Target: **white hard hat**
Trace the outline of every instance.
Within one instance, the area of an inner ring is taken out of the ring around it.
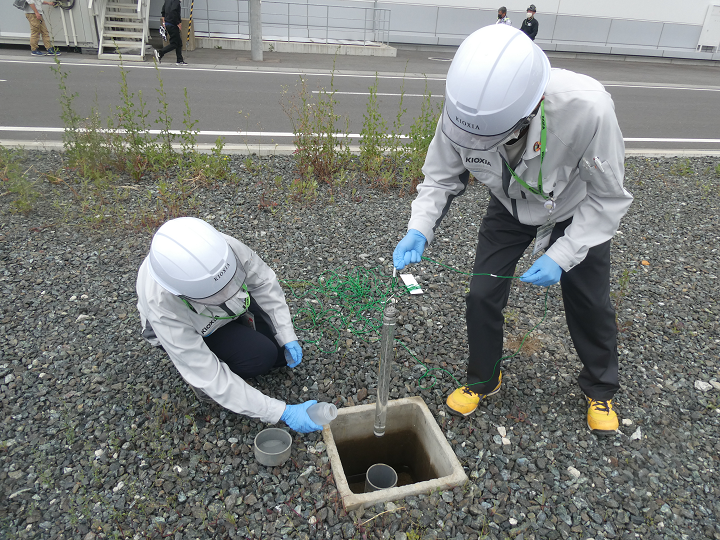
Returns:
[[[161,226],[154,236],[151,244],[148,269],[151,276],[164,288],[173,294],[210,305],[220,305],[235,295],[245,281],[245,271],[223,236],[209,224],[200,219],[189,217],[181,217],[167,222]]]
[[[450,140],[463,147],[480,150],[490,150],[510,138],[513,133],[529,122],[529,118],[541,100],[550,76],[550,63],[543,51],[522,32],[506,25],[493,25],[479,29],[465,39],[455,54],[447,75],[445,102],[442,124],[443,131]]]

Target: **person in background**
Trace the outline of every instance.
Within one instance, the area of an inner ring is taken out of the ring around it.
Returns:
[[[464,194],[470,174],[489,188],[489,203],[479,231],[472,277],[465,304],[469,353],[466,383],[449,394],[445,405],[453,415],[468,416],[476,410],[481,400],[501,391],[504,311],[513,281],[496,276],[514,276],[518,260],[534,240],[533,256],[545,251],[519,279],[536,286],[547,287],[560,281],[567,325],[582,366],[577,382],[587,399],[586,423],[596,435],[615,435],[619,422],[611,400],[620,387],[615,314],[610,298],[610,244],[633,199],[624,188],[624,142],[610,96],[596,79],[564,70],[551,68],[545,53],[519,30],[503,25],[489,25],[473,33],[460,46],[447,73],[444,109],[423,165],[424,181],[418,186],[406,235],[396,246],[392,259],[397,270],[418,262],[455,197]]]
[[[527,18],[522,21],[521,25],[520,30],[526,34],[530,39],[534,41],[537,34],[539,26],[538,22],[535,18],[536,8],[534,4],[531,4],[527,9]]]
[[[505,6],[501,6],[498,10],[498,19],[495,24],[500,24],[511,25],[511,21],[507,16],[507,9]]]
[[[187,65],[182,54],[182,40],[180,32],[182,28],[181,17],[181,5],[180,0],[165,0],[161,12],[161,24],[165,27],[168,37],[169,44],[160,50],[155,49],[154,54],[158,63],[160,64],[164,55],[174,50],[176,51],[176,65],[181,66]]]
[[[61,54],[57,47],[54,47],[49,33],[44,21],[42,10],[44,5],[56,6],[53,2],[49,2],[41,0],[27,0],[24,10],[28,21],[30,25],[30,43],[32,56],[44,56],[47,54],[56,56]],[[45,53],[39,49],[39,39],[41,34],[46,51]]]
[[[267,396],[244,381],[286,365],[292,369],[301,363],[303,354],[294,331],[291,316],[282,290],[274,272],[249,248],[237,239],[219,232],[209,224],[197,218],[182,217],[165,222],[152,238],[150,252],[139,268],[136,289],[143,337],[153,346],[160,347],[167,353],[180,374],[201,401],[212,401],[234,412],[271,423],[282,420],[295,431],[306,433],[323,429],[309,418],[306,411],[316,400],[293,406]]]

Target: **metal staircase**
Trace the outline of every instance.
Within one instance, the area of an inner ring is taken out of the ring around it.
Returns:
[[[98,32],[98,59],[120,59],[132,61],[144,61],[145,47],[149,37],[148,22],[150,0],[90,0],[90,8],[94,6],[97,10],[96,17]]]

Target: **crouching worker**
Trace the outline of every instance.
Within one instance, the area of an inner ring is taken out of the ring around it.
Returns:
[[[143,334],[150,344],[165,349],[181,375],[201,400],[211,400],[234,412],[271,423],[281,420],[297,432],[306,433],[323,429],[309,418],[306,411],[315,401],[294,405],[266,396],[244,381],[283,366],[294,368],[301,363],[302,351],[293,329],[290,313],[275,273],[248,247],[236,239],[220,232],[198,218],[184,217],[168,221],[154,234],[149,254],[140,266],[136,287]]]

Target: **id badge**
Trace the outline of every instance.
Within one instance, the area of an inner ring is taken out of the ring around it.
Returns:
[[[240,323],[252,329],[252,330],[256,330],[255,321],[255,316],[251,311],[247,311],[241,315],[239,319]]]
[[[539,252],[544,249],[548,247],[550,240],[551,234],[554,228],[556,221],[549,221],[537,229],[536,237],[534,246],[532,256],[534,256]]]

